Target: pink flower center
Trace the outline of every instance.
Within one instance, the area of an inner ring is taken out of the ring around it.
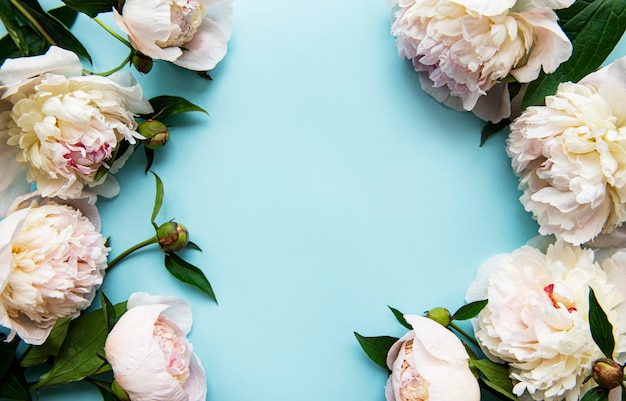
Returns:
[[[555,297],[554,288],[555,287],[554,283],[551,283],[543,288],[544,291],[549,297],[552,302],[553,306],[558,309],[560,307],[559,303],[562,305],[567,307],[567,311],[571,313],[577,310],[576,306],[572,306],[568,307],[565,304],[564,300],[558,299]]]
[[[181,383],[185,381],[189,375],[189,359],[191,350],[187,338],[178,334],[176,328],[164,317],[160,315],[155,324],[153,334],[159,345],[163,353],[165,361],[166,368],[169,374]]]
[[[66,144],[67,151],[63,156],[68,166],[76,170],[84,175],[88,175],[97,171],[103,163],[112,157],[112,150],[113,150],[109,144],[105,142],[102,146],[88,147],[82,143],[72,144]]]

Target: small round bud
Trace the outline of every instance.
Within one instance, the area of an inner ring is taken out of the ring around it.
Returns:
[[[177,251],[186,247],[189,240],[188,230],[181,224],[174,222],[168,222],[161,225],[157,230],[157,238],[161,248],[168,251]]]
[[[427,317],[435,321],[445,327],[448,327],[452,321],[450,313],[448,310],[442,307],[438,307],[430,310],[426,313],[426,317]]]
[[[151,71],[153,64],[153,59],[139,52],[135,52],[132,57],[131,61],[136,70],[142,73],[147,73]]]
[[[593,366],[592,373],[593,379],[597,382],[599,387],[607,389],[611,389],[620,386],[624,379],[624,367],[611,359],[603,358],[596,361]]]
[[[149,119],[139,125],[138,130],[139,133],[146,138],[143,142],[145,146],[151,149],[156,149],[160,148],[166,144],[169,139],[170,134],[168,128],[162,122],[155,120]]]

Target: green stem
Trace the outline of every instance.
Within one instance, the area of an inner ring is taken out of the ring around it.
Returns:
[[[122,37],[105,24],[100,20],[99,19],[94,17],[93,20],[97,23],[109,33],[121,42],[131,49],[133,49],[131,43]]]
[[[89,70],[85,69],[83,69],[84,72],[89,75],[107,76],[112,74],[122,69],[127,63],[131,61],[133,55],[133,51],[130,51],[128,55],[121,64],[114,68],[110,70],[103,72],[93,72]]]
[[[457,325],[454,323],[452,322],[448,325],[458,332],[469,341],[473,344],[478,347],[479,345],[477,341],[471,336]]]
[[[28,12],[18,0],[9,0],[10,3],[29,21],[44,38],[47,42],[48,41],[51,45],[58,46],[57,42],[52,38],[38,21],[34,17],[30,12]]]
[[[158,243],[158,240],[156,236],[154,236],[129,248],[116,257],[108,264],[107,271],[109,271],[123,259],[129,255],[133,252],[151,244]]]

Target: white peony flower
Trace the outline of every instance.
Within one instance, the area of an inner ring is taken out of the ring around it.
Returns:
[[[42,196],[69,199],[98,194],[109,197],[118,194],[119,187],[113,178],[102,172],[115,172],[124,162],[132,150],[130,145],[126,154],[111,163],[121,141],[127,141],[133,144],[140,136],[135,130],[137,125],[133,113],[147,113],[152,111],[150,104],[143,96],[141,89],[130,73],[117,73],[109,77],[91,76],[81,76],[82,66],[74,53],[52,46],[46,55],[7,60],[0,69],[0,163],[3,173],[0,183],[0,196],[5,200],[0,211],[0,215],[5,213],[7,205],[6,198],[12,198],[28,189],[23,180],[23,174],[27,171],[27,180],[35,183]]]
[[[470,370],[468,363],[469,357],[461,342],[455,335],[438,323],[426,317],[411,315],[404,315],[406,321],[414,328],[395,343],[390,350],[387,357],[387,364],[391,372],[386,387],[386,401],[480,401],[480,392],[478,382]]]
[[[469,287],[466,298],[468,302],[484,299],[488,299],[487,307],[473,321],[475,336],[490,359],[509,362],[510,376],[514,382],[514,393],[519,396],[527,392],[533,399],[549,401],[557,400],[576,401],[594,384],[592,380],[583,386],[583,382],[590,374],[593,362],[604,356],[592,338],[588,318],[589,308],[588,299],[589,287],[593,288],[600,304],[614,326],[614,335],[617,345],[614,358],[624,358],[626,330],[621,312],[624,306],[624,294],[607,279],[607,275],[594,260],[594,252],[561,242],[549,246],[545,254],[533,247],[525,246],[510,253],[498,255],[490,259],[481,266],[474,281]],[[618,258],[613,263],[621,263]]]
[[[393,8],[395,19],[390,30],[396,39],[400,57],[411,59],[415,69],[419,74],[422,88],[437,100],[452,108],[471,111],[482,119],[497,122],[511,115],[510,97],[507,84],[501,81],[510,75],[519,82],[526,83],[536,79],[541,69],[548,73],[552,72],[571,55],[572,45],[557,23],[557,17],[553,9],[565,8],[572,4],[573,0],[402,0],[387,0],[387,5]]]
[[[153,59],[162,59],[191,70],[202,71],[212,70],[227,52],[227,43],[231,36],[232,28],[233,0],[125,0],[121,14],[114,10],[115,21],[122,30],[128,34],[132,47]]]
[[[113,369],[115,381],[127,392],[131,401],[204,401],[206,397],[206,380],[203,368],[186,337],[190,330],[192,322],[192,314],[189,304],[178,298],[166,296],[154,296],[144,293],[133,293],[129,299],[127,306],[128,310],[120,319],[109,334],[105,346],[106,357]]]
[[[10,339],[16,334],[28,344],[42,344],[59,318],[76,316],[91,304],[97,289],[102,283],[109,249],[105,245],[106,239],[99,233],[99,226],[95,225],[77,209],[49,200],[38,206],[35,201],[32,206],[14,211],[0,222],[0,324],[11,330]]]
[[[507,148],[514,170],[520,178],[520,187],[524,192],[520,200],[539,222],[541,234],[553,234],[557,237],[574,244],[586,243],[602,233],[610,233],[626,219],[626,106],[626,58],[621,58],[611,65],[585,78],[578,83],[561,83],[555,96],[547,96],[545,106],[529,107],[512,125]]]

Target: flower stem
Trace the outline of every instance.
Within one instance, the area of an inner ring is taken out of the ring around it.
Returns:
[[[154,236],[133,246],[129,248],[113,259],[108,265],[106,270],[109,271],[116,265],[133,252],[151,244],[158,243],[158,240],[156,236]]]
[[[22,4],[17,0],[9,0],[12,5],[29,21],[44,38],[47,41],[52,45],[57,46],[57,42],[53,39],[43,27],[28,10],[24,8]]]
[[[448,325],[454,329],[469,341],[476,346],[479,346],[478,342],[470,335],[462,329],[457,325],[454,323],[452,322]]]
[[[131,49],[133,48],[130,42],[125,39],[118,34],[100,20],[99,19],[94,17],[95,18],[91,18],[114,37]]]
[[[83,69],[84,72],[89,75],[107,76],[112,74],[120,70],[128,63],[129,63],[132,58],[133,55],[133,51],[130,51],[127,57],[123,60],[121,64],[114,68],[110,70],[103,72],[95,72],[85,69]]]

